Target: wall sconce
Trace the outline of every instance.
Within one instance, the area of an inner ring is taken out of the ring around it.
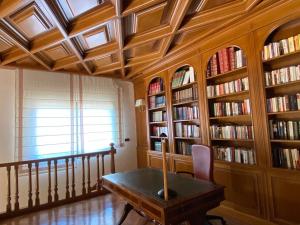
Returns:
[[[135,102],[135,107],[138,108],[140,112],[144,112],[146,107],[145,99],[137,99]]]

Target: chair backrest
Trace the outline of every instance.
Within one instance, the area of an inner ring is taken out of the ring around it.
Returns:
[[[192,148],[192,156],[194,172],[194,176],[195,178],[209,181],[214,182],[213,175],[213,153],[212,149],[208,146],[202,145],[193,145]]]

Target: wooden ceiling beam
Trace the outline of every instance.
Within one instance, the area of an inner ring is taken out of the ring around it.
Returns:
[[[44,2],[44,6],[50,15],[63,36],[64,36],[65,40],[70,46],[73,51],[78,58],[80,62],[85,69],[89,74],[92,74],[92,71],[86,63],[84,62],[83,57],[72,41],[69,37],[66,29],[61,21],[59,21],[58,17],[55,16],[56,13],[54,8],[52,6],[53,2],[50,1],[52,0],[40,0]]]
[[[122,68],[120,62],[116,62],[106,66],[98,68],[94,71],[93,75],[98,75],[103,74],[117,70],[123,69]]]
[[[2,59],[1,64],[3,66],[18,60],[22,59],[26,57],[28,57],[28,53],[27,53],[20,49],[16,47],[15,48],[6,53],[7,54],[2,55]]]
[[[154,53],[143,56],[131,58],[132,59],[128,59],[126,64],[125,67],[131,67],[139,65],[145,63],[150,62],[154,60],[161,59],[161,55],[159,51],[158,53]]]
[[[86,51],[85,54],[84,61],[89,61],[95,59],[102,58],[106,56],[110,55],[119,51],[118,47],[118,43],[115,41],[108,43],[104,45],[98,47],[94,49]]]
[[[27,44],[21,41],[21,40],[15,32],[11,29],[10,30],[7,23],[2,17],[0,20],[0,28],[1,32],[5,37],[6,39],[11,41],[13,44],[19,48],[29,56],[44,67],[49,70],[51,70],[51,65],[49,65],[40,58],[34,54],[30,52],[30,50]]]
[[[164,25],[157,28],[150,30],[149,31],[133,35],[131,37],[127,38],[126,43],[124,47],[124,51],[125,50],[141,45],[146,43],[152,41],[167,37],[168,36],[172,34],[172,30],[171,26],[167,25]]]
[[[114,0],[115,5],[116,15],[115,25],[117,41],[119,45],[119,55],[118,53],[120,63],[122,68],[121,71],[121,72],[123,79],[126,75],[125,69],[124,66],[125,65],[124,54],[123,50],[124,46],[124,38],[122,24],[122,17],[121,13],[122,7],[122,1],[120,0]]]
[[[24,6],[30,2],[32,2],[32,0],[4,0],[0,1],[0,18],[3,18],[7,16],[15,11],[19,9],[19,8]]]
[[[30,44],[30,51],[33,53],[39,52],[40,51],[45,50],[62,42],[63,40],[64,42],[64,38],[59,30],[59,29],[56,28],[40,36],[33,40]]]
[[[115,18],[116,17],[114,5],[110,2],[104,2],[90,11],[89,12],[88,14],[82,14],[84,15],[78,17],[72,21],[68,28],[69,32],[68,34],[69,38],[71,38],[77,36],[82,33],[87,32]]]
[[[238,15],[244,14],[245,12],[245,2],[238,2],[236,3],[227,5],[227,6],[212,10],[209,10],[205,12],[199,12],[191,19],[182,26],[179,30],[179,32],[182,32],[193,29],[210,24],[210,23],[214,23],[218,21],[222,21],[225,19],[229,19]]]
[[[62,59],[56,61],[55,64],[54,64],[52,69],[55,71],[63,69],[68,66],[75,64],[80,63],[80,62],[77,57],[77,56],[72,55],[74,56],[69,56]]]
[[[178,0],[176,3],[175,8],[173,14],[171,18],[170,24],[172,29],[172,33],[171,36],[168,37],[163,40],[163,43],[161,49],[161,57],[164,57],[168,51],[169,48],[176,34],[176,33],[180,26],[188,10],[191,3],[191,1],[189,0]]]
[[[132,0],[126,7],[122,13],[122,16],[128,16],[128,15],[139,11],[150,7],[154,5],[159,4],[166,1],[167,0]]]

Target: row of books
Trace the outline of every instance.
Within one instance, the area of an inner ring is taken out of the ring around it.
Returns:
[[[165,126],[152,126],[151,129],[151,136],[162,137],[167,137],[168,135],[168,128]]]
[[[300,50],[300,34],[293,36],[286,39],[283,39],[277,42],[268,43],[270,44],[264,46],[264,51],[263,49],[262,56],[263,60],[266,60],[274,58],[279,56],[284,55],[295,52]]]
[[[212,125],[210,126],[210,130],[211,138],[214,139],[253,139],[253,130],[252,126],[246,125]]]
[[[150,109],[158,107],[165,106],[165,96],[152,96],[150,97],[149,98],[149,107]]]
[[[211,115],[211,116],[215,117],[228,116],[245,115],[249,115],[251,111],[250,108],[250,103],[249,99],[244,99],[244,101],[234,102],[218,102],[212,103],[212,107],[210,107]]]
[[[155,111],[154,113],[153,111],[151,115],[150,113],[151,117],[151,122],[159,122],[166,121],[167,119],[167,115],[166,111]]]
[[[290,148],[281,148],[277,147],[272,149],[273,166],[276,167],[292,169],[300,169],[300,160],[299,153],[300,155],[300,150],[296,148],[288,149]]]
[[[239,147],[217,146],[213,146],[214,156],[215,159],[220,160],[231,162],[254,165],[256,162],[255,156],[255,152],[252,149]]]
[[[300,110],[300,93],[298,93],[294,95],[287,95],[275,97],[267,99],[267,110],[269,113],[282,112],[289,111],[293,111]]]
[[[246,78],[243,78],[235,80],[229,82],[221,83],[222,84],[211,85],[207,86],[207,92],[208,98],[214,97],[222,95],[235,93],[249,90],[249,86],[248,77],[244,77]]]
[[[186,155],[191,155],[192,149],[192,145],[189,143],[185,141],[177,141],[176,144],[176,152],[177,154]]]
[[[269,120],[269,124],[270,136],[271,139],[278,139],[295,140],[299,140],[300,138],[300,121],[292,121],[274,120]]]
[[[265,80],[267,88],[269,86],[283,84],[295,81],[300,80],[300,65],[296,65],[298,66],[294,66],[286,67],[270,71],[265,72]]]
[[[176,72],[173,77],[171,85],[172,88],[181,87],[179,86],[185,85],[189,83],[195,82],[195,75],[193,67],[189,66],[191,67],[185,68],[187,69],[182,69]]]
[[[173,102],[176,103],[190,100],[194,100],[198,99],[198,89],[196,83],[193,87],[178,91],[174,92],[173,95]]]
[[[230,48],[225,48],[219,51],[212,56],[208,64],[208,66],[206,74],[207,77],[216,76],[214,75],[225,73],[242,67],[246,65],[245,58],[242,50],[234,47],[228,47]]]
[[[175,126],[175,131],[176,137],[200,137],[200,129],[199,125],[192,125],[188,124],[176,123]]]
[[[147,94],[151,95],[156,94],[163,91],[164,89],[163,84],[163,80],[160,78],[156,78],[155,81],[150,83],[149,88],[149,93]]]
[[[162,151],[161,148],[162,144],[161,141],[154,141],[153,144],[154,149],[152,150],[158,151]]]
[[[198,119],[199,117],[199,110],[198,106],[191,106],[187,107],[174,107],[173,112],[174,121],[175,120],[187,120]]]

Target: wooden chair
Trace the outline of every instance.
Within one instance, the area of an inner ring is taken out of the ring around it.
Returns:
[[[212,182],[214,182],[213,173],[213,152],[209,146],[201,145],[193,145],[192,148],[193,171],[193,173],[183,171],[179,171],[176,173],[186,173],[191,175],[195,178],[197,179],[206,180]],[[226,225],[226,222],[222,217],[213,215],[206,215],[206,219],[208,224],[212,224],[209,222],[213,220],[217,220],[221,221],[222,225]]]

